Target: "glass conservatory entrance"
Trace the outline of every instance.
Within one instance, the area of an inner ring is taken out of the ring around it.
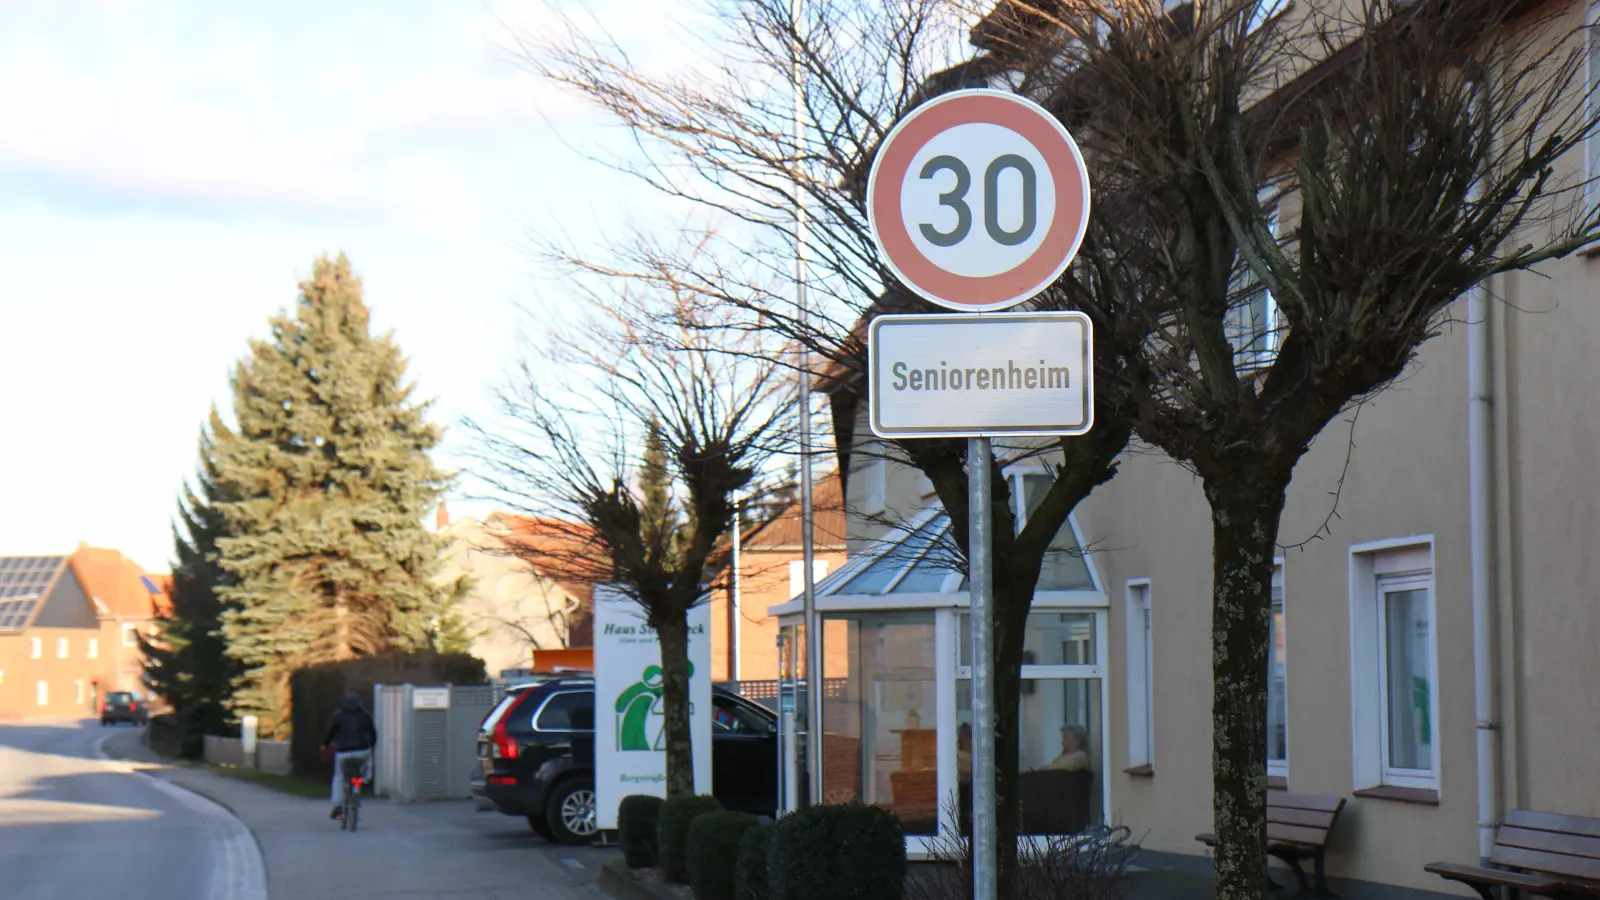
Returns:
[[[925,854],[936,834],[969,833],[971,753],[970,627],[965,579],[950,562],[949,518],[940,511],[929,511],[817,585],[817,605],[823,624],[824,686],[821,762],[824,803],[865,802],[893,811],[901,818],[912,855]],[[1058,541],[1063,557],[1047,564],[1027,623],[1021,701],[1019,762],[1023,833],[1030,835],[1068,835],[1103,822],[1109,804],[1103,714],[1107,690],[1104,673],[1107,597],[1070,524]],[[785,811],[804,804],[811,730],[804,721],[804,632],[798,599],[773,609],[783,626],[783,681],[794,701],[797,740],[785,741]]]

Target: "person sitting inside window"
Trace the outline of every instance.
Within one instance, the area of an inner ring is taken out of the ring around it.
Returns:
[[[1061,771],[1081,771],[1089,768],[1089,757],[1084,748],[1087,742],[1087,733],[1083,726],[1075,724],[1069,724],[1062,727],[1061,732],[1062,751],[1051,763],[1042,768],[1046,770]]]

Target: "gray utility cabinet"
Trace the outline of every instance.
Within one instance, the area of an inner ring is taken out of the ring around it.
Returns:
[[[479,724],[504,694],[503,686],[401,685],[375,685],[373,706],[378,742],[373,762],[376,792],[402,802],[470,797],[470,779],[479,765],[476,753],[476,737]]]

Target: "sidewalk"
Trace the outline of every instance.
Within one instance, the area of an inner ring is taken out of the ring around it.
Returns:
[[[542,900],[592,900],[602,896],[595,885],[604,850],[550,846],[532,834],[524,821],[492,813],[474,813],[468,800],[406,805],[364,796],[358,833],[344,833],[328,816],[328,801],[297,797],[193,766],[167,763],[142,744],[140,729],[117,732],[103,744],[105,752],[158,778],[203,795],[230,809],[252,831],[264,855],[270,900],[336,896],[354,900],[405,897],[538,898]]]

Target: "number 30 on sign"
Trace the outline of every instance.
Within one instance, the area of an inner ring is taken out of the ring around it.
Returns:
[[[889,133],[874,162],[868,186],[868,217],[882,259],[906,287],[932,302],[951,309],[978,312],[1008,308],[1041,291],[1063,273],[1083,240],[1090,208],[1089,183],[1081,153],[1069,134],[1052,115],[1027,99],[1002,91],[970,90],[945,94],[915,109]]]

